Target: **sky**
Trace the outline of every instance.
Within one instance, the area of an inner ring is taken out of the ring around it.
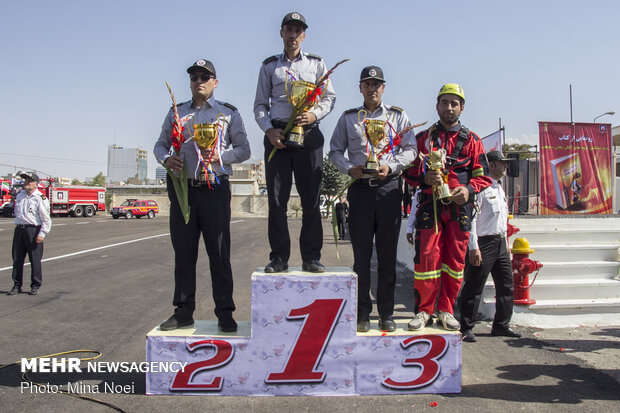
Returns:
[[[294,10],[304,14],[309,26],[302,50],[322,56],[329,68],[342,58],[351,58],[331,75],[337,96],[334,110],[321,123],[327,153],[329,138],[342,112],[363,103],[358,87],[359,75],[364,65],[382,66],[387,83],[383,99],[386,104],[403,107],[413,123],[437,121],[435,104],[437,93],[443,83],[461,83],[467,98],[462,123],[483,138],[497,130],[501,121],[508,143],[538,144],[538,121],[570,121],[570,84],[574,122],[592,122],[594,117],[614,109],[618,114],[597,119],[615,126],[620,123],[620,55],[617,45],[620,4],[617,0],[509,1],[444,0],[435,2],[427,1],[246,1],[74,0],[0,0],[0,175],[21,170],[35,170],[45,175],[84,179],[107,171],[107,145],[144,148],[149,154],[149,177],[153,177],[156,164],[152,150],[171,102],[164,82],[169,81],[179,102],[191,99],[186,69],[200,57],[213,61],[220,81],[214,98],[236,105],[243,117],[254,160],[263,159],[263,135],[254,120],[253,105],[259,68],[265,58],[283,51],[279,30],[283,15]]]

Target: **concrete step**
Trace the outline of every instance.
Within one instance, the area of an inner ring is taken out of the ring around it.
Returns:
[[[530,289],[530,298],[540,301],[559,300],[572,300],[581,299],[585,300],[596,299],[620,299],[620,280],[612,279],[601,279],[597,280],[587,279],[541,279],[540,274]],[[483,300],[487,300],[490,302],[495,300],[495,288],[487,283],[483,292]]]
[[[598,229],[602,228],[615,230],[620,232],[620,217],[598,216],[591,216],[587,217],[581,216],[575,216],[558,218],[554,218],[547,216],[541,216],[537,217],[517,217],[511,220],[511,224],[515,225],[523,231],[546,229]]]
[[[528,306],[515,305],[514,307],[524,311],[527,310],[531,311],[557,309],[586,309],[609,308],[616,308],[620,311],[620,298],[606,298],[586,299],[581,298],[577,299],[550,299],[546,300],[540,299],[536,299],[536,303]],[[495,299],[487,298],[482,300],[485,305],[495,305]]]
[[[585,245],[592,244],[596,245],[603,244],[618,245],[618,241],[620,237],[620,231],[609,228],[585,228],[569,229],[563,228],[557,229],[541,228],[533,229],[521,230],[511,237],[509,241],[514,242],[514,238],[526,238],[532,247],[549,244],[554,245]]]
[[[616,262],[618,258],[618,245],[603,244],[581,245],[570,245],[570,246],[558,244],[548,245],[535,245],[530,242],[530,246],[535,250],[535,253],[530,255],[530,258],[542,262],[597,261],[601,261]]]
[[[537,300],[536,304],[529,306],[529,309],[533,311],[542,310],[571,308],[584,309],[615,308],[620,309],[620,298],[598,298],[594,299],[574,299],[552,300]]]
[[[539,273],[539,278],[550,279],[567,279],[567,281],[574,278],[587,279],[610,279],[617,278],[620,270],[620,263],[615,261],[565,261],[561,262],[547,261],[541,261],[543,265]],[[536,258],[536,253],[532,257]]]

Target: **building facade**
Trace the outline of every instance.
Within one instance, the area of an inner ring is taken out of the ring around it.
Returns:
[[[139,148],[126,148],[116,145],[108,145],[108,163],[107,182],[124,182],[131,178],[135,178],[138,180],[143,181],[147,179],[147,151]]]

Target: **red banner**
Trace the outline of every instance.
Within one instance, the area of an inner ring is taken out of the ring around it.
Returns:
[[[541,215],[565,214],[612,214],[612,201],[611,124],[594,123],[539,122],[539,129],[541,162],[540,173],[541,185]]]

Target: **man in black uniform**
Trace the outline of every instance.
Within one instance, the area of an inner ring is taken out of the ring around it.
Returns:
[[[272,56],[264,60],[259,73],[254,108],[255,120],[264,133],[265,163],[269,210],[268,225],[268,236],[271,248],[270,261],[265,268],[265,272],[270,273],[287,271],[290,254],[290,238],[287,221],[287,205],[289,200],[293,174],[300,198],[303,214],[299,244],[303,271],[324,272],[324,267],[320,262],[323,235],[320,208],[320,190],[322,178],[324,137],[318,127],[318,122],[334,108],[335,94],[330,80],[327,85],[327,89],[320,103],[312,109],[299,115],[295,120],[295,125],[302,126],[305,134],[304,147],[295,149],[285,146],[286,137],[282,133],[292,113],[292,108],[287,99],[285,84],[286,78],[316,83],[328,71],[322,58],[302,51],[301,44],[305,38],[305,32],[308,26],[304,17],[299,13],[293,12],[284,16],[281,25],[280,35],[283,40],[284,50],[282,54]],[[274,157],[269,162],[268,158],[274,147],[278,149]]]
[[[213,296],[219,329],[224,332],[237,331],[237,325],[232,316],[235,306],[233,300],[233,280],[230,262],[230,208],[231,194],[228,176],[233,173],[231,164],[243,162],[250,157],[250,147],[241,117],[236,108],[230,104],[215,100],[212,93],[218,84],[215,68],[209,60],[200,59],[187,69],[190,77],[191,100],[178,105],[178,115],[183,127],[184,142],[181,147],[180,156],[171,152],[171,138],[175,118],[172,108],[165,118],[160,136],[154,147],[155,158],[175,171],[180,171],[184,164],[188,173],[188,188],[190,211],[189,223],[185,223],[170,177],[167,185],[170,202],[170,227],[171,239],[175,253],[175,288],[173,304],[176,308],[174,314],[160,325],[161,330],[173,330],[179,327],[192,325],[195,307],[196,269],[199,241],[202,234],[209,259]],[[194,130],[193,124],[217,123],[221,134],[213,149],[199,149],[194,140],[188,141]],[[211,159],[211,165],[219,183],[211,184],[201,178],[202,163],[197,153],[205,160]]]
[[[372,308],[370,293],[370,267],[374,238],[377,254],[378,267],[377,304],[380,330],[393,331],[397,328],[393,320],[396,254],[401,220],[401,186],[399,178],[401,170],[413,161],[417,153],[414,134],[411,130],[398,136],[410,126],[406,113],[399,107],[386,105],[382,100],[385,84],[382,69],[376,66],[368,66],[361,71],[359,87],[364,100],[363,106],[344,111],[337,124],[330,142],[329,160],[342,172],[357,179],[349,188],[347,197],[350,205],[349,227],[354,256],[354,270],[358,276],[358,331],[365,332],[371,328],[369,318]],[[374,149],[379,165],[376,172],[368,173],[365,166],[371,149],[364,126],[359,123],[362,113],[366,120],[383,125],[384,136]]]
[[[348,206],[343,196],[341,196],[338,203],[336,203],[335,207],[335,211],[336,215],[338,228],[339,238],[343,240],[346,238],[346,225],[348,213]]]

